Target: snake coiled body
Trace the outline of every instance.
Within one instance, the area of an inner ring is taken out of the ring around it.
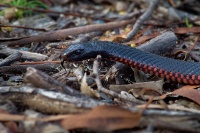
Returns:
[[[79,61],[91,58],[94,58],[99,54],[104,58],[111,60],[118,61],[145,72],[160,77],[176,82],[188,84],[200,84],[200,63],[194,62],[190,62],[178,60],[173,59],[164,57],[154,54],[136,49],[119,43],[110,42],[96,41],[92,41],[94,42],[89,42],[72,45],[64,51],[64,52],[61,56],[62,63],[65,61]]]

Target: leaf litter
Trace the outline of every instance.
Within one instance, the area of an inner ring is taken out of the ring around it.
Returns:
[[[27,7],[23,5],[11,5],[4,1],[0,2],[1,9],[0,16],[1,25],[0,36],[1,45],[0,48],[0,108],[1,112],[0,121],[1,129],[14,132],[48,132],[51,128],[55,131],[90,132],[136,131],[151,132],[156,132],[160,131],[165,132],[200,132],[200,119],[199,112],[200,97],[199,86],[191,86],[156,78],[149,74],[143,74],[134,72],[132,68],[119,64],[115,62],[102,59],[96,59],[99,64],[95,65],[94,60],[89,60],[81,62],[67,63],[64,64],[67,69],[64,71],[60,64],[60,54],[71,44],[95,40],[118,42],[122,42],[126,45],[156,54],[172,58],[174,53],[177,59],[191,61],[199,61],[199,16],[198,12],[192,12],[184,7],[197,7],[191,9],[198,11],[198,1],[163,1],[155,0],[151,2],[147,1],[101,1],[97,0],[85,1],[42,1],[36,0],[34,2],[44,2],[45,6],[36,4],[29,9],[27,14]],[[79,72],[83,75],[79,79],[73,70],[80,67],[84,70]],[[13,4],[16,2],[24,4],[30,1],[15,0],[11,0]],[[36,123],[30,126],[26,126],[29,120]],[[20,76],[20,81],[15,78]]]

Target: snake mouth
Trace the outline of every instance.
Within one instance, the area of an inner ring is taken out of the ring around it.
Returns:
[[[65,61],[70,62],[68,58],[66,58],[66,55],[62,56],[64,55],[60,55],[60,57],[59,57],[61,61],[61,65],[63,69],[64,67],[65,71],[66,69],[64,65]]]
[[[61,65],[63,69],[64,67],[65,71],[66,69],[64,65],[65,62],[71,62],[73,61],[68,58],[67,59],[65,54],[65,56],[60,55]]]
[[[65,69],[64,64],[65,60],[63,59],[61,59],[61,63],[62,69],[63,67],[66,71],[66,67]]]

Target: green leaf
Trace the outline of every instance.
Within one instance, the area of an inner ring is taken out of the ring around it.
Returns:
[[[49,7],[43,3],[39,0],[13,0],[9,3],[6,3],[12,6],[19,7],[31,8],[33,9],[37,7],[41,7],[46,9]],[[31,15],[32,13],[32,11],[30,10],[21,10],[14,15],[17,17],[23,17],[23,15],[28,14],[26,15]]]
[[[194,26],[191,24],[189,24],[189,21],[187,17],[185,20],[185,22],[187,27],[190,28]]]

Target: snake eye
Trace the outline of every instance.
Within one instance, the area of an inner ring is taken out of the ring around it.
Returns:
[[[83,49],[77,49],[79,50],[75,50],[73,53],[73,54],[78,55],[80,55],[83,51]]]

